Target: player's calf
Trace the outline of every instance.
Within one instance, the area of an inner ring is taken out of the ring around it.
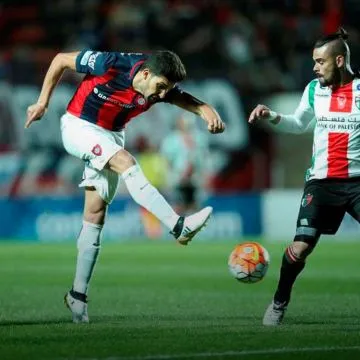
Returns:
[[[280,277],[273,301],[268,307],[263,318],[263,325],[273,326],[280,325],[283,319],[289,303],[293,285],[297,277],[305,267],[305,259],[310,254],[313,249],[313,244],[316,243],[316,239],[311,239],[311,241],[303,241],[303,238],[301,239],[295,237],[295,241],[291,245],[287,247],[284,253],[280,273]]]

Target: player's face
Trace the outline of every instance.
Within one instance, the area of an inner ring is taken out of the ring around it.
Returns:
[[[330,48],[326,45],[319,48],[315,48],[313,51],[314,68],[313,69],[315,73],[319,80],[321,86],[328,86],[338,84],[340,81],[340,68],[339,68],[335,57],[330,54]]]
[[[145,80],[144,92],[143,94],[146,98],[148,102],[154,103],[164,98],[168,91],[172,89],[173,88],[175,84],[164,78],[166,77],[149,74],[149,75]]]

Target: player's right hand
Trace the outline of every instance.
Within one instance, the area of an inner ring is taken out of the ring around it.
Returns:
[[[29,128],[32,122],[39,120],[40,120],[45,113],[46,111],[46,106],[42,104],[38,103],[34,103],[36,104],[30,105],[27,109],[27,117],[25,125],[25,128]]]
[[[248,121],[249,123],[253,123],[258,120],[265,120],[269,118],[271,109],[266,106],[261,104],[258,104],[253,110],[250,115]]]

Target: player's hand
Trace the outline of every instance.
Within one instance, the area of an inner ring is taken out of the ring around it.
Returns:
[[[258,120],[268,120],[270,116],[270,111],[271,111],[267,106],[260,104],[256,106],[251,113],[248,120],[249,123],[253,123]]]
[[[204,104],[203,106],[202,104],[200,111],[203,118],[207,123],[207,127],[209,132],[213,134],[221,133],[224,132],[225,128],[225,124],[222,120],[220,116],[216,111],[215,109],[210,106],[206,104]]]
[[[213,134],[221,133],[224,132],[225,128],[225,124],[221,119],[220,117],[214,117],[207,121],[208,123],[208,131]]]
[[[40,120],[45,113],[46,111],[46,106],[42,104],[38,103],[32,105],[30,105],[27,110],[27,117],[25,125],[25,128],[29,128],[29,127],[32,123],[32,122]]]

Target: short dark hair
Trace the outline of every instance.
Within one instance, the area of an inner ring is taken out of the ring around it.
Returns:
[[[186,72],[185,67],[178,55],[171,51],[167,50],[159,50],[152,53],[146,61],[142,65],[140,69],[148,68],[153,74],[159,76],[163,76],[171,82],[180,82],[186,78]]]
[[[346,40],[349,38],[348,34],[344,28],[340,27],[337,32],[324,36],[317,40],[314,46],[314,48],[319,48],[326,44],[331,43],[329,42],[334,42],[332,48],[332,53],[345,56],[348,52],[348,48]]]

